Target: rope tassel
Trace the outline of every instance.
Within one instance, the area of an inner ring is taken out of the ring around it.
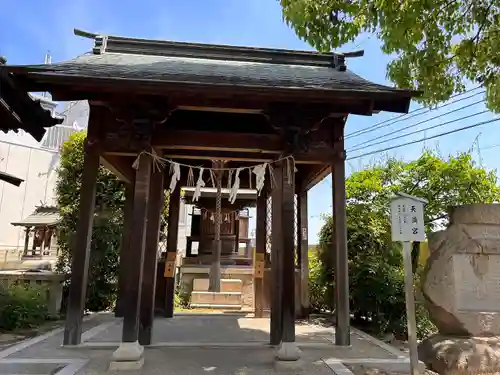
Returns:
[[[243,168],[238,168],[236,171],[233,185],[230,192],[229,201],[233,205],[235,201],[237,196],[240,184],[240,180],[239,175],[242,169]]]
[[[189,169],[187,179],[187,186],[189,187],[193,187],[195,185],[194,182],[194,175],[192,167],[189,167]]]
[[[256,176],[256,187],[259,197],[265,181],[265,176],[267,165],[267,163],[264,164],[256,166],[253,168],[253,172]]]
[[[171,163],[170,168],[171,173],[170,190],[172,192],[175,190],[177,183],[180,179],[181,175],[180,169],[180,165],[177,163]]]
[[[200,171],[198,179],[196,185],[195,191],[193,195],[193,201],[196,202],[198,201],[200,196],[201,196],[201,188],[204,187],[205,187],[205,183],[203,180],[203,176],[204,168],[201,168]]]

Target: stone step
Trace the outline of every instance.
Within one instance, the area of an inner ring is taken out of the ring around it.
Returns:
[[[190,306],[192,308],[212,309],[215,310],[241,310],[241,305],[229,305],[213,304],[197,303],[195,304],[191,303]]]
[[[220,279],[220,292],[242,292],[242,281],[238,279]],[[193,291],[201,291],[206,292],[209,288],[209,279],[193,279]]]
[[[191,292],[191,304],[206,304],[229,305],[237,305],[241,306],[241,302],[242,292],[220,292],[218,293],[214,292],[196,291]]]

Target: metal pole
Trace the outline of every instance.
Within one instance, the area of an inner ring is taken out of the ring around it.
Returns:
[[[411,257],[411,244],[408,240],[403,243],[403,257],[404,263],[405,285],[406,312],[407,314],[408,338],[410,353],[411,374],[415,375],[419,374],[418,369],[418,355],[417,348],[416,325],[415,308],[413,284],[412,262]]]

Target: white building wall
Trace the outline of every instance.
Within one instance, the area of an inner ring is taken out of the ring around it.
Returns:
[[[73,132],[87,128],[88,119],[88,106],[86,102],[64,104],[61,111],[64,115],[65,119],[62,125],[47,129],[46,137],[39,143],[30,135],[22,131],[5,133],[0,132],[0,170],[13,175],[24,180],[19,187],[0,181],[0,268],[10,266],[20,260],[24,247],[24,228],[11,226],[12,222],[22,220],[33,212],[38,205],[56,205],[56,199],[55,190],[57,178],[57,169],[59,165],[59,147]]]
[[[13,175],[24,180],[19,187],[0,180],[0,250],[6,250],[11,254],[3,254],[4,258],[18,258],[22,252],[24,245],[24,232],[23,228],[11,226],[12,222],[21,220],[33,212],[37,205],[52,205],[56,204],[54,191],[56,179],[56,169],[60,159],[56,152],[28,146],[14,144],[0,141],[0,170]]]

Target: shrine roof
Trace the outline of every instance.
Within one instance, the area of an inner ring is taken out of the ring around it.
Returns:
[[[76,34],[94,39],[93,53],[80,56],[68,61],[51,64],[16,66],[9,67],[13,73],[37,78],[44,81],[71,78],[89,80],[113,80],[171,84],[241,87],[258,89],[305,90],[322,92],[359,93],[373,97],[380,95],[409,99],[417,94],[413,91],[398,89],[371,82],[346,69],[345,57],[362,55],[362,51],[356,54],[321,53],[317,52],[204,44],[105,36],[75,30]]]
[[[51,109],[43,108],[47,106],[45,98],[36,97],[23,90],[19,90],[11,78],[7,73],[5,64],[6,60],[0,58],[0,130],[4,132],[21,130],[25,131],[34,137],[37,141],[41,141],[46,131],[45,127],[51,127],[62,122],[63,118],[53,118]]]
[[[11,224],[15,226],[33,227],[46,226],[55,226],[60,222],[61,218],[59,214],[59,210],[55,207],[38,207],[33,213],[24,219],[18,222],[12,222]]]

